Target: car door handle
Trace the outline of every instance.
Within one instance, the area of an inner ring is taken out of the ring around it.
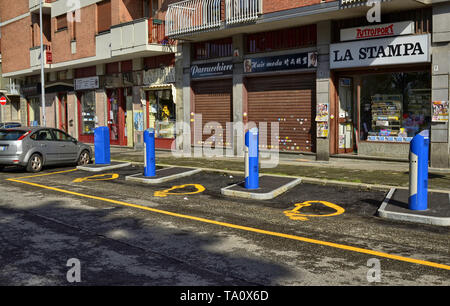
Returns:
[[[65,147],[67,145],[60,145],[60,147]]]
[[[46,147],[48,145],[44,144],[41,144],[41,147]]]

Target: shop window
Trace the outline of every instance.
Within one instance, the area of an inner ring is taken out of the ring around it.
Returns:
[[[149,91],[148,96],[149,100],[148,119],[149,128],[154,128],[156,132],[156,137],[161,138],[175,138],[175,125],[176,121],[175,112],[176,111],[171,89],[163,90]]]
[[[93,135],[94,133],[96,122],[95,118],[96,114],[95,97],[95,91],[84,92],[81,96],[81,134],[86,135]]]
[[[12,97],[11,100],[11,120],[14,121],[20,121],[20,101],[19,101],[14,97]]]
[[[430,128],[431,120],[431,76],[429,72],[417,72],[405,73],[394,73],[366,75],[361,77],[361,104],[360,109],[361,119],[360,134],[361,140],[395,142],[408,142],[417,134],[423,130]]]
[[[41,107],[40,98],[32,98],[29,100],[28,117],[29,125],[32,126],[39,126],[40,124]]]

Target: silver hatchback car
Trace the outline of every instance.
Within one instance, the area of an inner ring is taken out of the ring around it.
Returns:
[[[18,127],[20,128],[0,129],[0,169],[10,165],[16,165],[25,167],[28,172],[37,172],[41,171],[44,165],[51,165],[75,163],[79,165],[85,165],[91,162],[92,151],[90,146],[80,142],[66,133],[58,129],[42,127]]]

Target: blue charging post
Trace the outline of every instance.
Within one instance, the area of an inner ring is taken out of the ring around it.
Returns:
[[[409,209],[414,210],[427,210],[428,206],[428,173],[429,151],[429,144],[430,142],[428,130],[424,130],[413,138],[410,144],[410,176],[409,197],[408,201]]]
[[[94,134],[95,157],[95,164],[100,165],[107,165],[111,164],[110,149],[110,135],[108,127],[99,127],[95,129]]]
[[[257,128],[253,128],[247,132],[245,136],[245,189],[259,189],[259,133]]]
[[[145,157],[145,165],[144,176],[147,177],[155,177],[156,175],[155,154],[155,130],[151,128],[145,131],[144,134]]]

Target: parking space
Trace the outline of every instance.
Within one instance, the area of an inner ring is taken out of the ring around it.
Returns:
[[[207,260],[208,269],[232,272],[236,277],[266,284],[274,283],[269,275],[282,267],[285,272],[279,283],[298,283],[305,268],[330,273],[334,271],[327,262],[346,262],[347,270],[340,277],[349,283],[352,273],[360,268],[371,257],[385,258],[386,268],[395,273],[403,273],[411,263],[434,268],[449,269],[447,265],[393,254],[414,254],[416,237],[412,235],[405,236],[413,226],[402,224],[397,224],[375,217],[375,213],[385,196],[385,192],[307,184],[300,184],[273,200],[259,201],[228,197],[221,195],[221,188],[244,181],[242,176],[213,172],[201,172],[191,176],[155,185],[127,181],[126,177],[143,171],[142,167],[131,166],[98,173],[82,171],[70,167],[62,169],[50,169],[35,175],[9,169],[0,176],[15,188],[22,188],[27,193],[39,194],[47,205],[36,208],[31,204],[20,204],[39,216],[91,232],[151,250],[156,247],[167,256],[175,255],[184,261],[193,261],[195,267]],[[392,243],[393,237],[397,237],[402,243]],[[71,204],[64,204],[64,200],[53,200],[66,198]],[[357,280],[365,279],[365,271]],[[269,260],[271,264],[260,266]],[[253,270],[249,273],[249,261]],[[294,274],[287,273],[293,268]]]
[[[221,195],[221,188],[242,182],[244,177],[224,173],[206,172],[201,172],[191,176],[155,185],[127,181],[125,177],[143,172],[143,168],[138,166],[130,166],[98,173],[94,173],[73,169],[66,169],[59,171],[49,171],[48,175],[44,174],[32,175],[19,180],[26,182],[33,183],[75,192],[84,192],[92,196],[123,200],[130,200],[139,199],[141,203],[145,201],[154,202],[181,209],[185,204],[191,207],[196,205],[209,206],[213,209],[215,205],[234,204],[250,210],[260,207],[273,209],[279,213],[280,218],[284,218],[284,211],[297,208],[298,204],[308,202],[309,204],[302,207],[302,214],[321,215],[327,216],[334,213],[336,209],[330,206],[335,205],[342,208],[346,214],[355,214],[360,216],[371,217],[375,215],[384,198],[386,193],[382,191],[370,191],[353,188],[307,184],[301,184],[272,200],[258,201],[246,199],[238,199]],[[324,205],[325,202],[333,205]],[[163,169],[159,166],[156,170]]]

